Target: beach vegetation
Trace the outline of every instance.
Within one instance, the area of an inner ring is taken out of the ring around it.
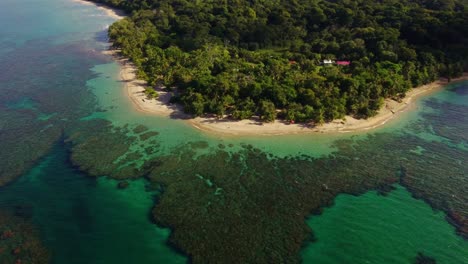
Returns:
[[[385,98],[402,98],[409,89],[432,82],[441,77],[450,79],[458,76],[468,69],[468,10],[463,0],[430,1],[388,0],[381,1],[307,0],[250,1],[244,0],[208,1],[158,0],[94,0],[126,10],[130,16],[112,25],[108,30],[115,47],[121,48],[123,54],[131,59],[141,71],[141,75],[151,85],[162,83],[168,87],[177,87],[185,111],[196,116],[207,114],[243,119],[261,115],[266,103],[279,111],[279,115],[295,121],[321,123],[349,115],[359,118],[365,118],[376,115]],[[250,101],[256,106],[251,108]]]
[[[262,100],[264,101],[260,101],[260,104],[258,112],[260,116],[261,120],[265,121],[266,122],[271,122],[275,120],[276,118],[276,111],[274,103],[268,100]]]
[[[154,99],[158,98],[159,95],[155,89],[151,87],[147,87],[144,92],[148,99]]]

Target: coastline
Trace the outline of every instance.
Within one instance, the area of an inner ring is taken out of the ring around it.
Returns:
[[[400,102],[390,99],[386,99],[384,105],[379,111],[377,115],[366,119],[357,119],[351,116],[347,116],[342,120],[334,120],[319,126],[304,123],[294,124],[281,120],[276,120],[270,123],[263,123],[256,119],[240,120],[220,119],[212,117],[201,117],[191,118],[191,116],[184,113],[181,106],[169,103],[171,95],[160,88],[155,89],[159,96],[155,99],[147,99],[144,92],[147,85],[145,81],[137,79],[137,69],[133,63],[120,55],[119,50],[109,50],[102,52],[107,55],[113,56],[120,65],[119,79],[124,83],[124,91],[134,107],[136,111],[147,114],[178,119],[182,119],[198,130],[209,133],[222,136],[271,136],[301,134],[324,133],[343,133],[362,132],[374,129],[383,126],[388,122],[402,116],[402,114],[412,109],[416,100],[421,97],[440,90],[445,86],[449,84],[448,80],[442,78],[437,81],[411,89]],[[104,10],[107,15],[117,19],[123,19],[125,16],[123,12],[119,10],[84,0],[71,0],[77,2],[84,4],[97,6],[97,8]],[[462,77],[452,79],[450,83],[468,80],[468,73],[464,73]]]
[[[400,102],[390,99],[385,99],[385,105],[379,111],[377,115],[366,119],[357,119],[351,116],[346,116],[344,120],[337,120],[318,126],[307,124],[291,124],[281,120],[277,120],[271,123],[263,123],[256,119],[240,120],[219,119],[212,117],[200,117],[192,118],[183,112],[180,106],[169,104],[170,94],[160,89],[156,89],[159,95],[157,99],[147,99],[144,93],[146,82],[136,78],[136,69],[134,65],[126,59],[119,56],[117,50],[110,50],[104,53],[114,56],[121,66],[120,74],[120,78],[124,83],[126,93],[136,110],[143,113],[166,117],[183,119],[196,129],[209,133],[224,136],[270,136],[300,134],[315,133],[342,133],[361,132],[371,130],[384,125],[388,122],[399,117],[404,113],[412,109],[416,100],[421,97],[428,94],[439,91],[445,86],[452,83],[468,80],[468,74],[466,73],[461,77],[452,79],[450,83],[445,79],[442,78],[437,81],[418,87],[412,88]]]
[[[253,120],[242,120],[238,121],[220,120],[213,118],[202,118],[198,117],[189,121],[191,125],[200,130],[217,134],[221,134],[238,136],[247,135],[263,135],[267,136],[299,134],[316,133],[343,133],[362,132],[374,129],[382,126],[392,120],[399,118],[406,112],[413,109],[415,101],[421,97],[442,90],[444,86],[453,83],[468,80],[468,74],[465,73],[462,77],[456,78],[449,83],[445,78],[416,88],[412,88],[400,102],[390,99],[385,99],[385,104],[379,111],[377,115],[366,119],[357,119],[351,116],[346,116],[344,120],[335,120],[320,126],[316,126],[307,124],[289,124],[288,122],[277,120],[271,123],[263,123]]]
[[[81,4],[86,5],[94,6],[98,9],[104,11],[105,14],[110,17],[114,18],[118,20],[125,18],[125,13],[121,10],[115,9],[98,3],[92,2],[85,0],[71,0],[72,2]]]
[[[148,99],[145,93],[145,89],[147,85],[146,81],[137,78],[137,68],[129,59],[120,55],[120,51],[115,49],[111,49],[103,52],[103,54],[111,56],[119,63],[120,67],[119,78],[124,84],[124,92],[131,102],[134,107],[138,112],[150,114],[164,117],[168,117],[184,119],[190,118],[190,116],[184,113],[181,107],[175,104],[169,104],[171,94],[159,88],[155,89],[159,96],[155,99]]]

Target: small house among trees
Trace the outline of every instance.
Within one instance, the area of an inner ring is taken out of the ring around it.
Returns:
[[[331,65],[333,64],[345,66],[348,66],[352,63],[349,61],[337,61],[327,60],[323,60],[323,65]]]
[[[181,104],[186,112],[198,116],[208,113],[220,116],[230,115],[236,119],[247,119],[253,116],[260,116],[265,121],[279,117],[298,122],[322,123],[350,115],[360,118],[370,117],[378,113],[384,99],[402,95],[411,88],[437,80],[440,76],[449,77],[459,76],[468,69],[468,18],[464,0],[429,1],[425,0],[361,1],[254,1],[250,0],[220,1],[130,0],[91,0],[97,2],[107,3],[125,10],[133,15],[110,26],[109,35],[114,47],[121,49],[123,55],[131,59],[138,67],[138,74],[152,86],[160,82],[169,87],[177,87],[178,94],[171,100]]]
[[[339,65],[345,66],[349,66],[351,62],[349,61],[336,61],[336,64]]]

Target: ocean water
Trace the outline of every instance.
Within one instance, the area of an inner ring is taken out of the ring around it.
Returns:
[[[326,209],[321,217],[312,217],[306,222],[315,232],[316,241],[307,246],[302,252],[302,259],[306,263],[413,263],[418,253],[434,258],[439,263],[468,263],[468,246],[465,240],[455,234],[453,228],[445,223],[445,214],[439,211],[435,211],[427,204],[420,200],[415,200],[406,189],[398,185],[397,188],[386,196],[379,195],[375,192],[370,192],[358,197],[344,194],[337,197],[334,206]]]
[[[150,220],[150,209],[154,202],[155,194],[145,190],[145,180],[132,181],[126,190],[116,189],[117,181],[104,178],[95,179],[87,177],[72,167],[68,161],[68,154],[62,146],[55,146],[49,155],[45,157],[32,169],[13,184],[1,191],[0,207],[27,208],[32,211],[32,220],[39,228],[45,243],[50,249],[53,257],[53,263],[186,263],[185,257],[181,256],[166,244],[170,230],[159,228]]]
[[[95,96],[88,92],[87,81],[91,82],[96,76],[92,67],[104,67],[98,65],[108,65],[107,71],[115,70],[118,65],[98,54],[107,47],[106,29],[115,20],[93,6],[72,1],[54,0],[32,0],[12,1],[6,0],[0,2],[0,62],[2,86],[1,110],[5,112],[2,118],[2,130],[13,129],[16,123],[21,130],[11,142],[16,156],[24,148],[25,153],[44,147],[36,142],[21,144],[24,138],[33,137],[37,130],[28,130],[25,124],[44,120],[36,128],[59,127],[64,128],[72,118],[83,117],[94,111]],[[186,257],[178,253],[168,245],[169,229],[157,227],[149,216],[155,200],[154,192],[146,191],[145,180],[132,181],[126,190],[118,190],[116,181],[104,178],[91,178],[79,171],[70,163],[68,149],[56,138],[52,138],[40,158],[33,161],[34,166],[26,171],[20,178],[8,186],[0,188],[0,208],[25,208],[32,216],[33,223],[38,227],[45,245],[51,251],[53,263],[186,263]],[[13,111],[24,113],[25,119],[6,120],[4,116],[14,116]],[[24,164],[15,162],[18,167]],[[4,140],[1,147],[6,147]]]
[[[18,178],[0,189],[0,208],[26,208],[42,239],[52,254],[52,263],[184,263],[189,259],[171,246],[171,230],[155,224],[152,209],[156,204],[156,219],[167,226],[182,218],[178,225],[196,235],[205,227],[198,224],[200,219],[211,230],[229,229],[233,226],[208,226],[213,223],[228,223],[238,213],[223,211],[229,209],[244,210],[256,201],[258,207],[241,212],[247,220],[253,212],[276,206],[288,209],[292,204],[281,204],[289,200],[276,194],[285,186],[291,196],[309,195],[318,199],[320,206],[327,206],[320,215],[309,215],[312,208],[307,206],[296,209],[308,219],[292,219],[312,228],[315,242],[303,241],[301,252],[294,252],[306,263],[412,263],[419,252],[435,259],[440,263],[468,263],[468,242],[456,233],[455,227],[448,222],[446,211],[466,212],[468,183],[466,162],[468,158],[466,135],[468,82],[452,85],[445,91],[430,95],[417,102],[415,110],[368,134],[360,133],[325,135],[297,135],[274,137],[223,137],[201,133],[181,120],[157,117],[137,112],[132,106],[119,79],[119,65],[100,53],[107,48],[106,29],[115,20],[96,7],[69,0],[1,0],[0,5],[0,157],[0,178]],[[149,161],[156,167],[161,156],[167,166],[156,172],[148,172],[145,178],[131,179],[129,187],[123,190],[117,189],[118,179],[131,178],[136,174],[133,165],[140,169]],[[379,188],[382,177],[398,177],[404,187],[398,186],[384,197],[371,190]],[[285,209],[286,214],[272,216],[267,226],[286,231],[291,215],[297,215]],[[177,235],[177,249],[194,250],[206,241],[184,240],[186,236]],[[206,211],[222,195],[226,200],[219,211]],[[167,195],[160,193],[154,185],[154,177],[168,186]],[[236,181],[246,171],[255,171],[253,179]],[[326,194],[329,188],[361,196]],[[143,140],[139,125],[154,133]],[[212,237],[212,241],[229,240],[231,234],[223,234],[226,238]],[[300,197],[299,202],[315,202],[314,198]],[[240,194],[234,191],[237,184],[244,188]],[[276,247],[276,236],[268,239]],[[294,189],[300,181],[304,189]],[[165,197],[179,197],[179,202]],[[222,191],[234,193],[224,197]],[[266,159],[254,153],[265,153]],[[174,163],[185,158],[186,162]]]

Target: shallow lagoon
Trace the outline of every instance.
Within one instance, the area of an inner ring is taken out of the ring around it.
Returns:
[[[396,189],[385,196],[379,195],[375,192],[370,192],[358,197],[344,194],[337,197],[333,206],[324,210],[323,216],[311,217],[306,223],[315,231],[316,241],[307,246],[302,252],[304,263],[413,263],[419,252],[436,259],[438,263],[468,263],[468,245],[462,238],[455,235],[454,228],[445,222],[445,214],[439,211],[434,211],[423,201],[412,198],[410,193],[399,185]]]

